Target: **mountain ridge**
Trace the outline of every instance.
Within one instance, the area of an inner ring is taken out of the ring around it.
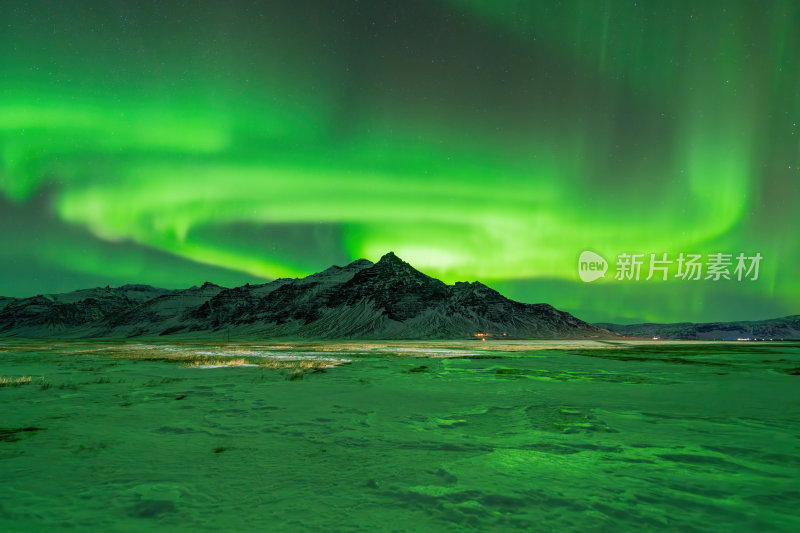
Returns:
[[[670,323],[645,323],[625,325],[606,323],[595,323],[596,326],[628,336],[665,339],[692,340],[800,340],[800,315],[789,315],[782,317],[763,320],[695,323],[690,322]]]
[[[460,282],[448,285],[417,270],[390,251],[374,263],[362,258],[342,267],[336,265],[302,278],[280,278],[267,283],[227,288],[209,282],[186,289],[164,289],[138,284],[82,290],[53,295],[38,295],[28,298],[0,298],[0,337],[65,338],[191,337],[341,339],[439,339],[493,336],[516,338],[616,338],[620,335],[580,320],[547,304],[530,304],[513,301],[479,282]]]

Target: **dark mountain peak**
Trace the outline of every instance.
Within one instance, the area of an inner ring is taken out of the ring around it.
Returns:
[[[477,281],[472,282],[456,282],[453,286],[454,293],[459,294],[464,294],[468,293],[472,294],[489,295],[497,295],[503,297],[497,291]]]
[[[411,273],[413,274],[427,277],[408,263],[404,261],[392,252],[389,252],[382,256],[378,262],[374,264],[370,270],[374,270],[383,272],[402,273]]]
[[[395,284],[400,283],[409,282],[417,285],[421,284],[425,285],[432,284],[443,287],[445,284],[439,280],[426,275],[413,267],[408,263],[404,261],[392,252],[388,252],[376,263],[370,267],[362,270],[353,278],[354,280],[361,279],[382,280],[386,282]],[[395,286],[393,290],[400,290],[402,286]],[[391,285],[386,287],[391,290]]]
[[[403,321],[417,316],[425,310],[442,303],[447,297],[447,286],[439,280],[428,276],[414,268],[390,252],[373,265],[362,269],[355,273],[352,278],[331,294],[329,305],[358,305],[362,302],[370,301],[374,308],[392,320]]]
[[[471,287],[478,288],[483,287],[487,287],[487,286],[477,281],[469,282],[463,281],[459,281],[454,283],[455,288],[456,287],[465,288]]]
[[[308,276],[311,277],[322,275],[329,275],[344,272],[349,272],[358,271],[373,266],[372,262],[366,259],[359,259],[350,263],[343,267],[336,265],[331,266],[324,270],[315,274]]]
[[[358,270],[372,266],[374,264],[370,261],[362,258],[354,261],[343,268],[351,270],[356,269]]]
[[[330,267],[320,272],[308,276],[295,281],[300,285],[306,285],[310,283],[320,283],[329,286],[347,282],[355,275],[373,266],[372,262],[365,259],[360,259],[350,263],[343,267],[336,265]]]
[[[160,290],[150,285],[144,284],[126,284],[118,287],[119,290],[134,291],[153,291]],[[110,288],[107,285],[106,289]]]
[[[377,264],[382,264],[387,265],[385,264],[407,265],[407,263],[400,259],[394,252],[390,251],[383,255],[380,259]]]
[[[180,292],[190,292],[201,293],[216,290],[222,290],[225,288],[223,287],[208,281],[205,281],[202,286],[193,285],[193,286],[189,288],[184,291],[177,291]]]

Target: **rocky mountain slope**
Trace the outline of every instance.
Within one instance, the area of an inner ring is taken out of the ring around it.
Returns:
[[[0,306],[0,336],[31,337],[114,337],[159,336],[235,338],[400,339],[467,338],[480,333],[513,338],[606,338],[618,335],[582,321],[547,304],[526,304],[510,300],[479,282],[447,285],[416,270],[390,252],[375,263],[362,259],[343,267],[335,266],[301,279],[279,279],[265,284],[226,288],[209,283],[183,290],[168,290],[139,285],[84,290],[60,295],[40,295],[30,298],[4,300]]]
[[[601,323],[595,325],[628,336],[668,339],[699,340],[733,340],[744,339],[757,340],[800,340],[800,314],[780,318],[756,321],[698,323],[684,323],[662,324],[652,323],[625,325]]]

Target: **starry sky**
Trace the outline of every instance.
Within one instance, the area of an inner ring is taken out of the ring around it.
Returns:
[[[589,321],[698,321],[759,319],[800,313],[800,3],[793,1],[424,0],[374,1],[317,0],[222,2],[83,0],[79,2],[5,0],[0,7],[0,295],[18,296],[138,282],[174,288],[213,282],[229,286],[304,275],[363,257],[374,261],[390,250],[422,271],[447,282],[479,280],[518,301],[549,303]],[[758,280],[613,280],[613,274],[590,284],[579,281],[577,261],[583,250],[592,250],[612,263],[620,253],[762,254]]]

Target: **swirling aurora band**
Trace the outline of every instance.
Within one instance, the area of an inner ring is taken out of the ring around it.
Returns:
[[[209,280],[232,284],[306,274],[360,257],[374,260],[390,249],[428,274],[449,281],[478,279],[517,300],[549,302],[589,320],[716,320],[764,318],[799,312],[800,132],[800,6],[795,2],[662,2],[576,1],[555,5],[545,2],[456,0],[445,2],[276,2],[197,5],[191,11],[177,2],[4,2],[0,9],[0,45],[0,194],[3,242],[0,294],[16,296],[135,281],[179,288]],[[764,258],[757,282],[579,282],[576,259],[587,248],[610,258],[621,252],[760,252]]]

